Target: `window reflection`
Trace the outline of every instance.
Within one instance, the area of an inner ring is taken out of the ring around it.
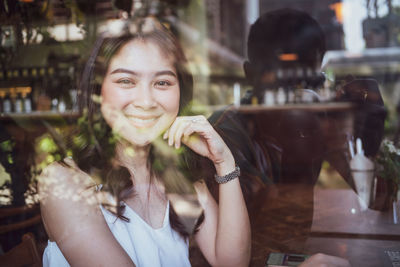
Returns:
[[[177,36],[188,59],[187,67],[194,79],[193,100],[190,110],[184,110],[189,115],[205,115],[230,148],[242,172],[240,180],[252,226],[252,249],[251,264],[255,266],[264,264],[270,252],[312,255],[319,252],[348,259],[353,266],[379,266],[400,250],[398,231],[398,156],[388,154],[389,146],[397,149],[400,133],[399,47],[400,37],[400,2],[396,0],[384,1],[375,0],[283,1],[271,0],[249,1],[210,0],[198,1],[110,1],[56,1],[34,0],[30,1],[3,1],[0,5],[0,191],[1,249],[5,252],[20,243],[23,233],[34,232],[39,250],[42,254],[48,238],[40,220],[28,221],[38,215],[37,177],[46,166],[67,156],[75,157],[77,147],[86,145],[90,140],[78,134],[65,144],[63,137],[74,135],[76,128],[87,129],[87,113],[77,103],[80,96],[79,83],[91,50],[100,32],[120,33],[126,20],[147,15],[155,17]],[[374,163],[372,178],[362,180],[369,195],[362,200],[350,163],[357,151],[357,138],[361,139],[364,155]],[[185,213],[198,217],[199,212],[191,194],[184,202],[178,193],[176,197]],[[206,264],[195,244],[190,242],[190,263],[195,266]],[[214,179],[207,164],[195,157],[197,174]],[[364,248],[365,254],[371,255],[360,260],[357,248]],[[212,195],[218,197],[218,190],[215,186],[210,188]],[[21,228],[10,229],[5,226],[22,223]],[[22,207],[21,214],[7,211]],[[96,94],[93,101],[101,100]]]

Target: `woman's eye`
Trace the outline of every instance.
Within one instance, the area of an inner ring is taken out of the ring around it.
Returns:
[[[163,87],[170,86],[171,84],[172,83],[168,81],[164,81],[165,80],[161,81],[157,81],[156,83],[156,86]]]
[[[166,81],[159,81],[158,80],[157,85],[164,86],[171,84],[170,83]]]
[[[134,82],[128,79],[121,79],[117,81],[117,83],[123,86],[127,86],[135,84],[134,83]]]

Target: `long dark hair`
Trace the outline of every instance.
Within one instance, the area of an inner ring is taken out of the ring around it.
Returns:
[[[129,171],[125,167],[113,164],[113,159],[115,155],[115,148],[118,138],[113,133],[111,128],[105,121],[100,110],[100,103],[98,98],[101,94],[101,86],[111,59],[124,45],[133,40],[139,40],[157,45],[164,54],[173,57],[175,67],[178,77],[180,89],[180,100],[179,113],[182,114],[192,98],[193,90],[193,78],[187,68],[187,61],[182,49],[174,35],[163,25],[154,19],[145,19],[141,18],[127,24],[120,34],[114,35],[107,33],[101,34],[95,43],[89,59],[83,72],[79,88],[80,93],[79,106],[83,115],[79,122],[79,138],[82,145],[73,154],[74,159],[82,170],[95,175],[100,178],[106,190],[110,192],[117,200],[116,212],[111,210],[119,219],[128,220],[123,214],[124,208],[123,201],[134,195],[134,188]],[[160,169],[160,159],[156,149],[152,145],[148,162],[151,172],[151,177],[162,177],[162,166]],[[170,210],[170,217],[171,227],[184,237],[188,235],[171,205]],[[152,167],[157,164],[157,168]]]

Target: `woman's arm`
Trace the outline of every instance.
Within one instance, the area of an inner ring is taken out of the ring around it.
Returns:
[[[75,266],[134,266],[133,262],[114,237],[109,229],[100,209],[95,190],[94,184],[90,177],[74,166],[72,160],[66,158],[66,162],[70,167],[62,165],[58,163],[53,163],[44,170],[39,178],[39,189],[42,218],[47,232],[51,241],[55,241],[70,265]]]
[[[205,218],[195,238],[202,252],[210,264],[214,266],[248,266],[250,258],[251,247],[250,226],[247,210],[238,179],[234,179],[226,183],[219,185],[219,204],[213,199],[204,182],[196,183],[195,188],[198,194],[200,203],[204,210]],[[169,130],[165,133],[164,138],[168,138],[168,144],[179,147],[182,141],[195,152],[210,159],[214,164],[217,175],[223,176],[231,172],[235,169],[235,162],[231,152],[221,138],[209,123],[205,117],[201,116],[196,116],[192,117],[178,117]]]

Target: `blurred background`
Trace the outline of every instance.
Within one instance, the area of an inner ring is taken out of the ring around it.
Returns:
[[[237,92],[242,97],[250,86],[246,81],[243,70],[243,63],[246,59],[246,45],[249,28],[262,13],[285,7],[293,8],[305,11],[318,21],[325,34],[327,50],[321,68],[328,80],[324,85],[334,94],[337,87],[349,76],[364,78],[373,78],[377,80],[388,114],[385,124],[385,136],[393,139],[398,127],[398,116],[400,93],[400,0],[199,0],[0,0],[0,202],[0,223],[0,251],[6,251],[20,242],[23,232],[34,232],[38,240],[47,240],[41,224],[35,185],[35,177],[45,165],[55,160],[60,160],[62,155],[60,145],[45,131],[64,131],[79,118],[80,112],[76,104],[77,86],[81,73],[93,43],[100,32],[116,29],[122,21],[136,16],[151,15],[160,19],[177,34],[186,53],[195,81],[193,110],[208,115],[217,108],[234,102]],[[5,208],[18,208],[8,212]],[[322,173],[330,170],[325,168]]]

